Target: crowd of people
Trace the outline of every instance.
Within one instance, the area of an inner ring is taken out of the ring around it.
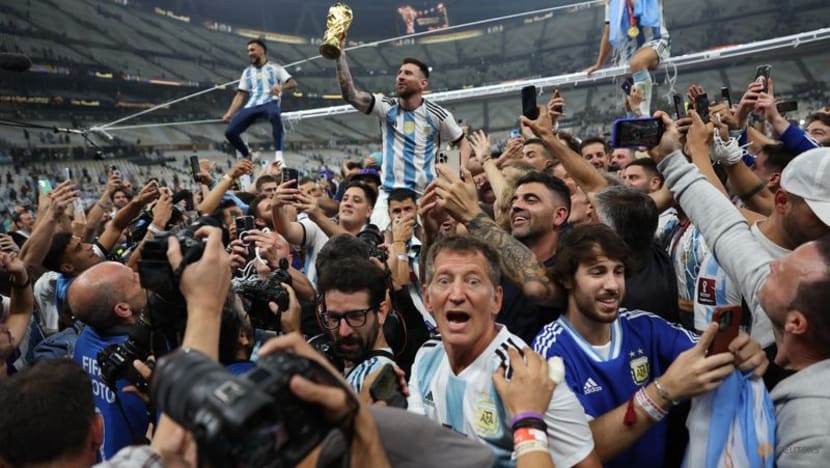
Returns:
[[[662,12],[644,12],[647,20],[607,26],[596,68],[605,64],[612,49],[620,50],[634,74],[625,109],[660,129],[654,140],[613,147],[606,139],[559,130],[558,121],[568,110],[567,96],[556,91],[548,103],[518,117],[520,127],[501,152],[494,152],[486,131],[462,128],[450,111],[424,98],[431,70],[421,59],[404,58],[397,73],[395,98],[356,89],[344,50],[337,60],[337,78],[344,100],[380,124],[383,151],[360,162],[346,162],[335,181],[302,177],[278,159],[263,169],[242,157],[223,174],[204,160],[195,171],[200,193],[175,193],[155,180],[132,186],[113,170],[98,200],[87,210],[78,204],[79,182],[70,178],[43,192],[36,207],[14,206],[13,229],[0,238],[3,307],[0,316],[0,466],[353,466],[643,467],[684,466],[823,467],[830,447],[830,320],[824,312],[830,296],[830,114],[826,108],[811,114],[803,128],[782,116],[776,105],[774,80],[767,74],[751,81],[735,105],[700,98],[715,95],[692,83],[674,114],[651,112],[649,71],[668,55],[668,33],[662,28]],[[256,112],[276,116],[283,77],[273,86],[242,87],[224,119],[232,122],[228,137],[243,155],[248,151],[240,136]],[[248,43],[253,74],[266,63],[264,42]],[[264,102],[233,116],[254,89]]]

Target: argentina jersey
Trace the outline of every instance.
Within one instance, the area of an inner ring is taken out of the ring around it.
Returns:
[[[382,135],[382,165],[383,169],[382,188],[387,192],[397,188],[405,188],[416,191],[420,196],[435,177],[435,157],[442,143],[456,142],[463,136],[463,132],[450,112],[438,105],[425,100],[416,109],[409,111],[401,108],[396,98],[384,97],[380,95],[373,95],[373,104],[368,112],[379,119]]]
[[[258,68],[252,65],[248,67],[243,71],[238,87],[238,89],[249,93],[249,99],[243,108],[248,108],[279,100],[279,96],[271,95],[271,89],[277,85],[283,85],[293,77],[281,66],[270,63],[267,63]]]
[[[547,359],[558,355],[564,360],[566,385],[575,394],[589,418],[595,419],[628,402],[637,391],[661,375],[680,353],[694,346],[697,341],[697,336],[649,312],[620,309],[619,317],[611,324],[611,339],[605,356],[578,333],[566,318],[562,317],[545,326],[533,342],[533,348]],[[653,466],[662,467],[666,440],[666,425],[664,421],[652,428],[634,444],[604,466],[608,467]]]
[[[346,380],[358,394],[361,392],[365,380],[368,375],[382,368],[387,364],[398,367],[391,357],[392,353],[391,349],[386,348],[361,362],[350,371],[346,376]]]
[[[634,56],[636,52],[646,44],[650,44],[657,47],[669,47],[671,42],[664,18],[662,0],[657,0],[656,2],[659,9],[659,27],[648,27],[640,26],[639,33],[636,37],[632,38],[626,35],[626,40],[622,47],[613,51],[614,55],[611,62],[619,66],[624,65]],[[612,12],[610,6],[610,0],[607,0],[605,7],[605,24],[610,23]],[[619,13],[628,14],[624,6]],[[621,0],[623,4],[626,0]],[[626,34],[627,30],[622,32]]]
[[[509,365],[508,348],[522,349],[527,346],[522,340],[508,331],[506,327],[501,326],[497,336],[476,360],[456,375],[451,369],[446,350],[439,338],[430,339],[420,348],[413,365],[409,385],[408,411],[426,415],[430,419],[489,446],[495,455],[494,467],[515,467],[515,461],[511,459],[513,448],[512,415],[507,414],[491,378],[499,367]],[[548,428],[548,438],[551,453],[556,466],[571,466],[585,459],[593,450],[593,438],[587,423],[587,419],[577,400],[567,386],[561,385],[556,387],[545,417]],[[510,368],[507,367],[506,377],[510,377]]]

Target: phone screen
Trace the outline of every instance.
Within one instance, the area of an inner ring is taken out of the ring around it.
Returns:
[[[624,148],[653,147],[658,145],[662,137],[663,131],[663,125],[662,121],[658,119],[649,118],[647,119],[621,119],[614,122],[612,140],[612,146],[616,148]]]
[[[253,216],[242,216],[234,218],[236,229],[237,238],[242,240],[243,244],[247,249],[247,259],[251,261],[256,255],[254,242],[247,242],[244,235],[249,231],[255,229],[254,218]]]
[[[763,92],[766,93],[768,92],[768,81],[771,75],[771,65],[765,64],[766,65],[761,65],[756,68],[755,81],[760,83],[764,85]]]
[[[521,92],[522,102],[522,114],[529,119],[534,120],[539,117],[539,112],[536,99],[537,93],[535,86],[531,85],[522,88]]]
[[[695,110],[700,116],[704,123],[708,123],[710,120],[709,106],[709,102],[707,94],[703,93],[695,97]]]

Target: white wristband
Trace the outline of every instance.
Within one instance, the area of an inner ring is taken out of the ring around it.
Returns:
[[[157,235],[163,232],[163,230],[158,228],[154,224],[150,224],[148,227],[148,231],[149,231],[155,235]]]

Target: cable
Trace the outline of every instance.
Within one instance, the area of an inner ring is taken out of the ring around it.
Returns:
[[[563,5],[529,11],[496,17],[448,27],[441,29],[431,30],[374,41],[345,48],[346,52],[407,39],[411,39],[432,34],[443,33],[457,29],[506,20],[518,17],[538,14],[573,8],[581,8],[603,3],[606,0],[591,0],[583,2]],[[102,125],[93,127],[88,130],[95,131],[109,129],[113,126],[131,119],[186,100],[235,84],[242,80],[235,80],[223,84],[214,86],[155,106]],[[286,69],[321,58],[320,54],[281,66]]]

